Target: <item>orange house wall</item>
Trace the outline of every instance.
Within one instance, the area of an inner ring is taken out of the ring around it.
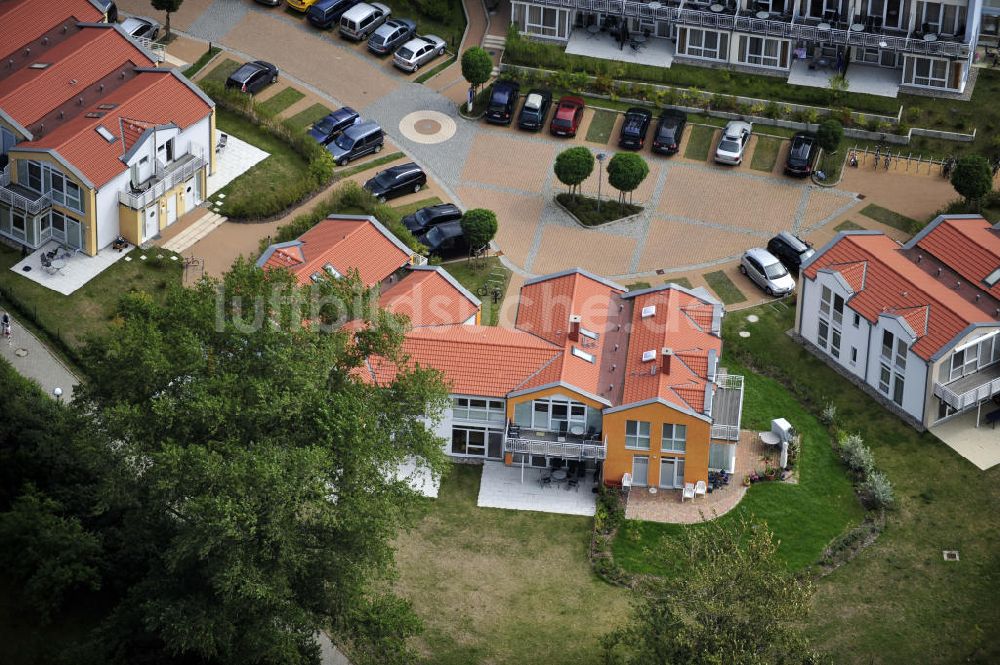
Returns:
[[[659,486],[660,460],[664,458],[685,458],[685,482],[694,483],[700,480],[707,482],[711,425],[707,422],[662,404],[656,403],[603,415],[604,436],[607,441],[607,457],[604,467],[604,482],[620,482],[624,473],[632,471],[632,459],[634,455],[644,455],[649,458],[647,482],[649,486]],[[646,421],[650,423],[650,451],[625,449],[626,420]],[[687,425],[686,453],[661,452],[662,427],[664,423]]]
[[[537,399],[541,399],[557,395],[563,395],[597,410],[603,410],[606,406],[596,401],[584,396],[568,388],[558,386],[550,388],[508,399],[507,404],[507,417],[509,421],[514,419],[515,405]]]

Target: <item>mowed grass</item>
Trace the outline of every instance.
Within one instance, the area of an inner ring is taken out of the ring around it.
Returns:
[[[752,373],[726,357],[724,362],[732,373],[744,375],[746,379],[742,425],[747,430],[769,430],[771,418],[786,417],[802,436],[802,453],[799,460],[799,483],[766,482],[754,484],[736,508],[718,519],[727,522],[750,516],[767,523],[778,541],[778,557],[791,571],[797,571],[815,562],[826,545],[847,527],[862,521],[863,512],[844,469],[832,448],[828,431],[779,382]],[[664,574],[655,557],[650,555],[664,537],[675,536],[685,529],[702,530],[704,525],[673,525],[629,520],[619,532],[613,546],[616,561],[631,572]],[[742,312],[728,315],[726,319],[746,320]],[[739,484],[743,479],[734,477],[730,484]],[[765,464],[761,461],[758,471],[763,471]],[[757,332],[753,326],[748,326],[753,335]]]
[[[228,77],[242,64],[239,62],[230,58],[226,58],[216,65],[204,76],[202,80],[215,81],[219,83],[224,84]]]
[[[684,152],[684,157],[688,159],[699,161],[706,161],[708,158],[716,128],[702,125],[692,125],[689,131],[688,142]]]
[[[269,115],[276,115],[280,113],[305,97],[303,93],[291,87],[287,87],[260,104],[260,109],[265,113]]]
[[[404,217],[410,215],[423,208],[443,203],[441,199],[437,197],[428,197],[405,205],[399,206],[394,208],[401,217]]]
[[[638,281],[624,286],[629,291],[636,291],[650,288],[651,284],[648,282],[642,281]]]
[[[500,297],[497,303],[493,303],[491,295],[479,296],[477,290],[492,278],[502,278],[505,286],[509,284],[510,272],[500,261],[499,257],[489,257],[484,261],[475,263],[464,259],[447,263],[442,266],[463,286],[482,301],[481,310],[481,324],[486,325],[497,325],[499,321],[499,313],[504,303],[505,291]]]
[[[674,283],[689,289],[693,288],[691,281],[685,277],[678,277],[676,278],[671,278],[666,280],[665,283]]]
[[[541,513],[480,508],[476,506],[482,467],[456,464],[442,483],[439,498],[429,501],[428,511],[416,528],[397,539],[397,560],[400,576],[395,589],[411,600],[424,625],[424,634],[412,642],[423,664],[464,665],[472,663],[545,663],[549,665],[596,665],[602,662],[597,638],[620,625],[628,613],[627,592],[600,581],[591,571],[588,556],[592,518]]]
[[[758,139],[750,165],[751,169],[770,173],[774,168],[782,144],[782,140],[772,137],[760,136]]]
[[[213,57],[222,50],[218,47],[213,46],[204,53],[193,63],[188,66],[183,72],[186,77],[191,78],[195,76]]]
[[[603,109],[596,109],[587,131],[586,138],[588,142],[603,144],[607,144],[609,140],[616,121],[618,116],[616,112]]]
[[[719,297],[725,305],[734,304],[746,301],[746,297],[729,278],[723,271],[719,270],[708,273],[703,276],[708,285]]]
[[[395,161],[405,156],[403,152],[395,152],[377,157],[369,157],[364,161],[354,164],[353,166],[337,167],[336,175],[340,180],[371,169],[385,165]]]
[[[861,214],[874,220],[908,233],[915,233],[923,226],[918,221],[875,204],[869,204],[860,211]]]
[[[727,356],[751,361],[754,367],[777,377],[815,414],[829,401],[837,407],[837,423],[843,431],[859,433],[875,454],[876,464],[892,481],[899,505],[878,540],[855,559],[820,581],[807,628],[815,646],[833,653],[837,663],[1000,663],[1000,640],[996,639],[1000,590],[1000,538],[996,515],[1000,505],[1000,465],[982,472],[928,433],[918,434],[783,333],[794,326],[794,309],[765,305],[725,318],[724,329]],[[733,334],[745,325],[745,313],[760,316],[748,339]],[[961,560],[956,563],[942,561],[942,549],[959,549]]]
[[[330,109],[324,105],[317,103],[298,113],[287,119],[287,122],[296,128],[302,130],[307,128],[320,119],[331,113]]]
[[[850,220],[845,220],[839,224],[834,227],[834,231],[863,230],[866,228]]]

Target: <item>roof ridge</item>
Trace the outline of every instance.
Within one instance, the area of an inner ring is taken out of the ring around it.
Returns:
[[[518,384],[512,388],[510,392],[513,392],[519,389],[528,383],[546,369],[557,359],[564,358],[566,352],[565,349],[558,349],[550,359],[540,367],[533,372]],[[533,334],[529,332],[528,334]]]

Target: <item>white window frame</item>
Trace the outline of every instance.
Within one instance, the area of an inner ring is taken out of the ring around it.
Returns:
[[[625,448],[631,450],[639,450],[646,451],[650,450],[650,422],[646,421],[632,420],[626,420],[625,439]]]
[[[478,397],[463,397],[453,397],[452,412],[453,419],[477,422],[505,424],[506,420],[506,413],[504,401]]]
[[[683,56],[711,60],[726,60],[728,56],[728,33],[694,28],[684,28],[687,32],[686,41]],[[706,42],[709,35],[714,35],[716,43],[714,47],[706,46]],[[695,45],[693,41],[694,36],[698,37],[699,44]]]
[[[661,446],[661,452],[682,453],[686,453],[686,425],[680,424],[664,423],[662,427]]]
[[[585,427],[587,422],[587,405],[572,400],[553,398],[532,399],[531,408],[531,427],[538,430],[549,431],[559,431],[558,423],[564,420],[564,418],[554,416],[554,407],[565,408],[567,429],[575,425]]]

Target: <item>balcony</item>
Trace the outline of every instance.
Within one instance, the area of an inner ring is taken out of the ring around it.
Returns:
[[[606,457],[606,443],[596,439],[589,439],[582,436],[560,435],[554,432],[546,432],[530,430],[526,428],[510,427],[504,442],[504,452],[509,453],[582,460],[590,459],[603,461]]]
[[[934,395],[953,408],[960,411],[973,407],[1000,394],[1000,362],[986,367],[978,371],[946,384],[935,382],[934,387]]]
[[[738,441],[740,437],[741,417],[744,386],[744,376],[720,372],[715,379],[716,390],[712,402],[712,411],[713,423],[711,429],[711,438],[732,441]]]
[[[143,209],[161,197],[167,191],[191,178],[198,171],[206,166],[206,161],[202,158],[189,153],[181,157],[167,167],[158,166],[155,175],[137,187],[119,192],[119,202],[127,207],[138,210]]]
[[[10,182],[10,164],[7,164],[0,173],[0,201],[14,209],[18,209],[29,215],[34,216],[50,207],[52,202],[47,195],[37,193],[23,186]]]

